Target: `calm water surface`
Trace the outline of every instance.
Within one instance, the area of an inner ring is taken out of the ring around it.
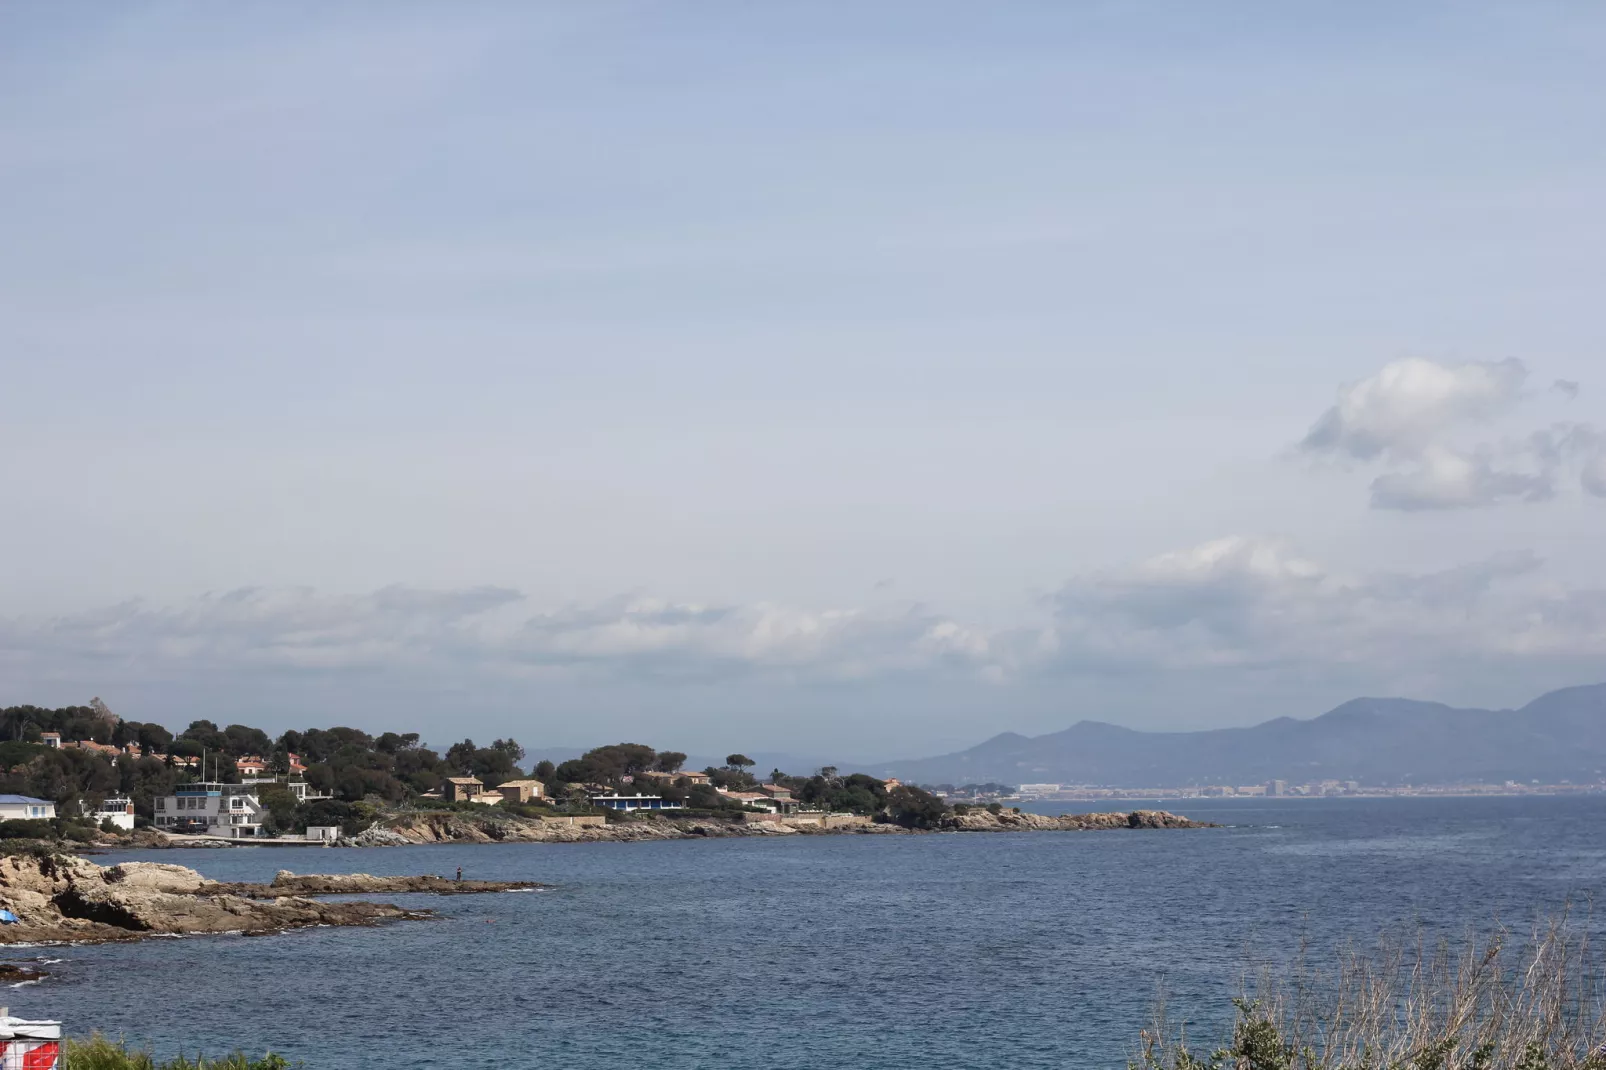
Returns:
[[[1404,923],[1457,933],[1501,920],[1517,926],[1606,885],[1606,798],[1500,800],[1207,800],[1172,807],[1232,827],[1205,831],[809,837],[626,844],[449,846],[363,850],[309,848],[137,853],[96,859],[181,862],[219,879],[269,879],[280,867],[302,872],[434,873],[551,881],[554,891],[460,898],[387,897],[440,910],[440,920],[366,929],[325,929],[270,936],[158,939],[131,946],[19,950],[12,957],[62,958],[47,981],[3,993],[15,1015],[62,1018],[76,1034],[98,1029],[167,1053],[276,1050],[315,1068],[648,1067],[1122,1068],[1160,982],[1177,1013],[1215,1024],[1246,966],[1284,956],[1306,934],[1321,948]]]

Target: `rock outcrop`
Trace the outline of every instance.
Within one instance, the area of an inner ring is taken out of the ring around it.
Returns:
[[[404,876],[376,876],[368,874],[298,875],[282,869],[269,884],[228,884],[209,886],[209,890],[254,899],[271,899],[286,896],[423,893],[444,895],[475,894],[537,889],[549,886],[533,881],[508,881],[458,880],[436,875]]]
[[[964,814],[956,814],[946,818],[942,827],[958,831],[1088,831],[1119,829],[1180,829],[1218,827],[1211,823],[1199,822],[1164,811],[1143,810],[1126,813],[1095,813],[1060,815],[1056,816],[1016,812],[1006,809],[995,814],[983,809],[973,809]]]
[[[309,895],[357,892],[427,892],[459,894],[535,886],[529,882],[450,882],[441,877],[298,876],[284,872],[269,885],[221,884],[183,866],[138,862],[102,867],[72,855],[27,855],[0,857],[0,904],[19,917],[20,922],[0,925],[0,945],[27,942],[103,942],[163,935],[236,932],[259,933],[317,925],[366,925],[382,921],[430,916],[428,911],[408,910],[389,904],[353,901],[322,902]]]
[[[812,825],[764,821],[748,822],[701,818],[677,818],[654,815],[601,825],[572,825],[491,812],[480,814],[445,811],[431,811],[398,815],[360,835],[357,842],[364,845],[440,843],[644,841],[710,837],[866,834],[897,834],[924,831],[1086,831],[1108,829],[1170,829],[1214,827],[1163,811],[1149,811],[1051,816],[1004,810],[995,815],[983,809],[974,809],[965,814],[947,816],[936,830],[913,830],[890,824],[871,823],[828,828]]]

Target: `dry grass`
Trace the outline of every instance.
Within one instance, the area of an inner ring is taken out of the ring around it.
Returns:
[[[1135,1070],[1606,1070],[1606,1011],[1601,1000],[1600,969],[1585,928],[1562,916],[1534,930],[1526,940],[1514,941],[1506,930],[1458,945],[1385,939],[1372,951],[1342,953],[1335,968],[1326,972],[1310,968],[1302,955],[1284,972],[1263,972],[1236,1003],[1238,1015],[1230,1041],[1221,1049],[1198,1055],[1190,1048],[1185,1030],[1167,1022],[1162,1004],[1150,1028],[1141,1032]]]

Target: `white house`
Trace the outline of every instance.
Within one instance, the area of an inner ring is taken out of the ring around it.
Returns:
[[[268,811],[260,802],[252,787],[214,782],[197,782],[178,786],[173,795],[157,798],[154,805],[155,825],[162,831],[203,834],[226,838],[254,838],[262,835],[262,825]]]
[[[622,796],[614,793],[591,795],[590,800],[594,805],[622,811],[684,809],[684,803],[668,801],[659,796],[640,795]]]
[[[97,809],[92,810],[81,804],[81,811],[98,825],[110,820],[114,826],[124,830],[132,830],[134,826],[134,808],[131,798],[116,796],[106,798]]]
[[[2,794],[0,798],[0,820],[17,819],[51,819],[56,817],[55,802],[14,794]]]

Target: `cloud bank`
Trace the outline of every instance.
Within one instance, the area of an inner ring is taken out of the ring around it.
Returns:
[[[847,683],[885,688],[971,686],[992,694],[994,703],[1052,688],[1068,674],[1138,678],[1228,670],[1292,689],[1313,676],[1413,681],[1476,663],[1486,671],[1534,674],[1533,689],[1596,676],[1606,647],[1606,590],[1566,590],[1545,577],[1542,561],[1526,553],[1504,554],[1429,573],[1350,574],[1324,565],[1281,540],[1235,535],[1112,570],[1073,577],[1037,603],[1022,602],[1018,619],[988,629],[913,603],[892,609],[705,603],[625,596],[589,605],[539,608],[517,591],[497,587],[435,592],[396,586],[362,595],[330,595],[307,589],[247,589],[166,606],[135,602],[49,619],[0,621],[0,663],[9,678],[76,681],[89,691],[115,692],[117,686],[201,679],[305,685],[312,693],[336,683],[359,693],[372,682],[467,680],[536,700],[550,684],[579,682],[600,695],[613,687],[648,687],[665,710],[684,708],[682,697],[712,687],[756,685],[762,693]]]

